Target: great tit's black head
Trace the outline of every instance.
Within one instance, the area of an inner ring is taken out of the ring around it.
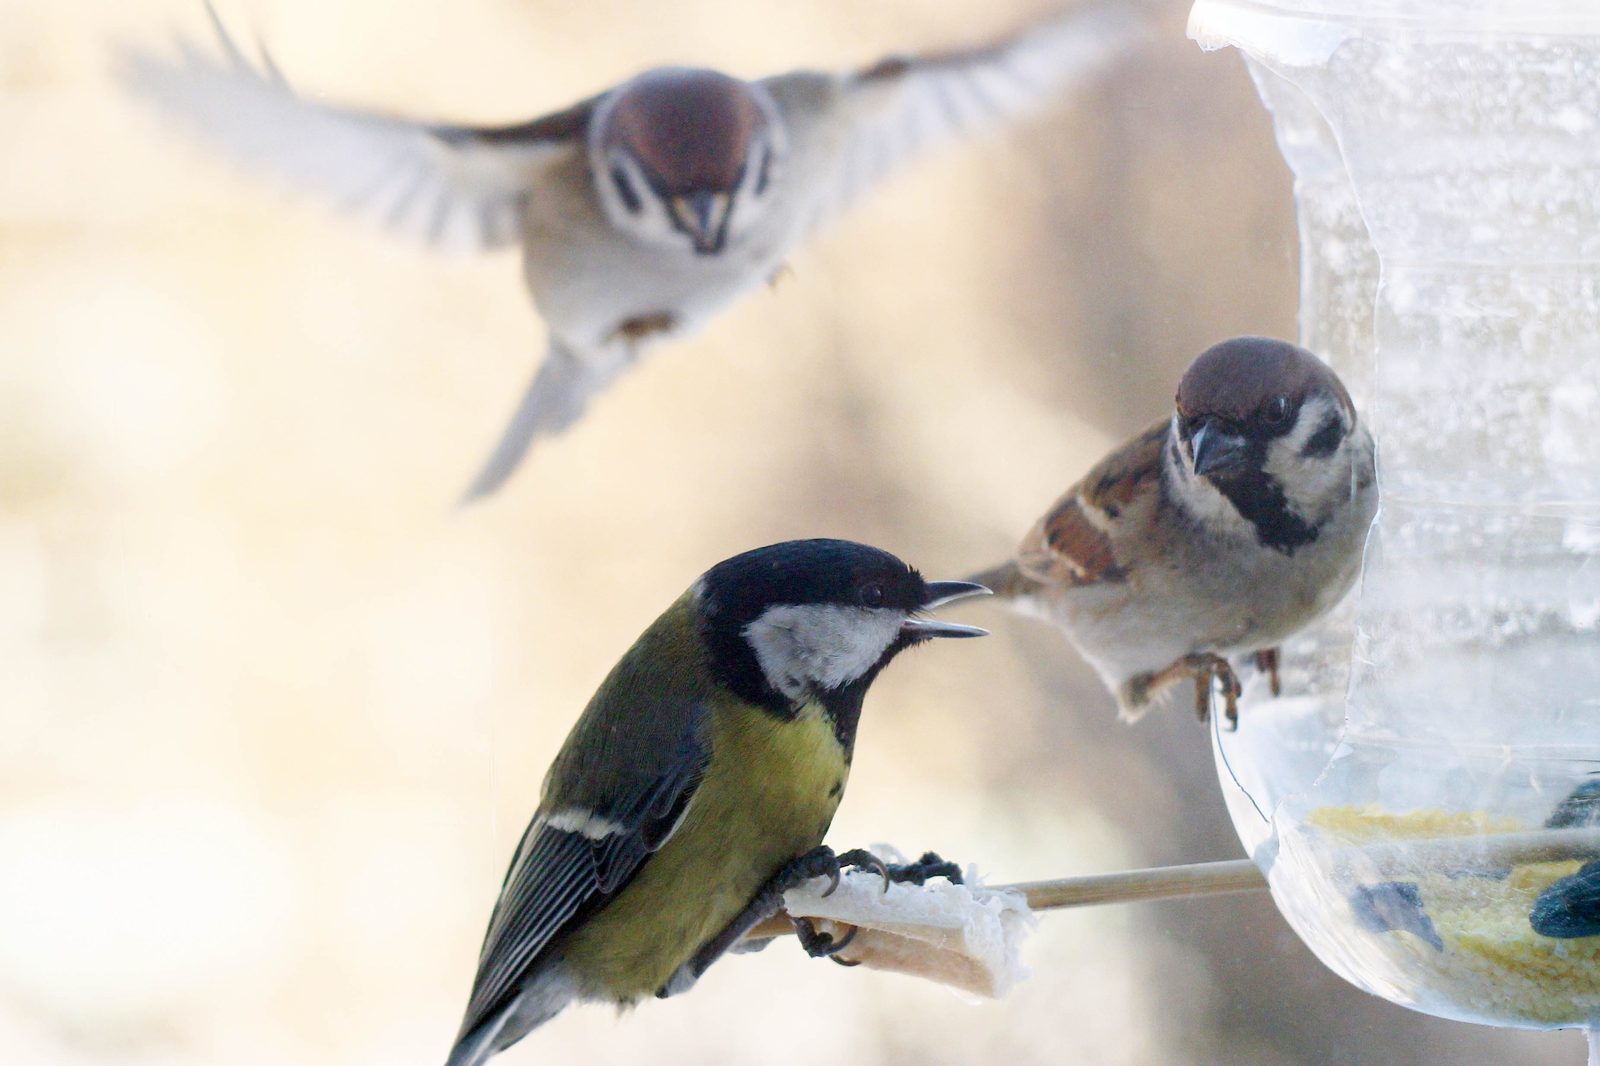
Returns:
[[[695,586],[700,622],[720,680],[746,699],[787,715],[803,701],[853,693],[856,702],[878,672],[901,650],[931,638],[981,636],[981,629],[920,617],[921,613],[953,600],[988,591],[966,582],[927,582],[916,571],[889,552],[851,541],[819,539],[784,542],[746,552],[716,565]]]
[[[773,103],[763,87],[708,69],[664,68],[647,72],[622,86],[602,105],[595,124],[594,167],[598,189],[612,221],[645,242],[687,245],[698,255],[716,254],[770,196],[775,166],[784,146]]]
[[[1333,371],[1312,353],[1286,342],[1260,337],[1240,337],[1221,342],[1202,353],[1188,368],[1177,390],[1173,429],[1185,476],[1204,479],[1230,500],[1241,515],[1255,525],[1263,542],[1289,551],[1315,537],[1314,521],[1334,499],[1348,497],[1351,461],[1348,445],[1356,428],[1356,413],[1348,392]]]

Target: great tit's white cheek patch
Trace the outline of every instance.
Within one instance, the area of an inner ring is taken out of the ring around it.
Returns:
[[[901,610],[830,605],[785,605],[770,608],[742,631],[770,685],[791,699],[802,699],[815,690],[838,688],[860,677],[875,665],[898,637],[907,615]]]
[[[552,829],[569,833],[575,833],[591,840],[603,839],[619,831],[622,827],[619,823],[582,808],[567,808],[552,813],[543,819],[545,825]]]

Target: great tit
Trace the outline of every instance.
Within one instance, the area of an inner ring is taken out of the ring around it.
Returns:
[[[488,927],[470,1000],[447,1066],[478,1066],[577,1000],[622,1004],[681,991],[753,926],[778,911],[783,890],[808,877],[837,874],[841,864],[882,866],[865,853],[834,854],[821,845],[846,785],[862,701],[871,682],[897,653],[931,638],[981,636],[983,629],[921,617],[928,609],[989,590],[968,582],[930,582],[890,553],[850,541],[819,539],[780,543],[746,552],[713,566],[647,629],[605,678],[569,735],[545,778],[540,805],[516,850]]]

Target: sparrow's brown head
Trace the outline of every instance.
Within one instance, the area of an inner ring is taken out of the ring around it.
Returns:
[[[761,200],[769,192],[780,141],[775,108],[762,87],[711,70],[668,68],[648,72],[619,87],[598,113],[593,148],[597,187],[615,223],[654,244],[687,241],[697,255],[720,253],[736,226],[742,200]]]
[[[1197,475],[1223,477],[1263,466],[1269,444],[1300,432],[1309,454],[1331,454],[1355,422],[1355,411],[1347,391],[1332,370],[1308,350],[1280,341],[1261,337],[1237,337],[1212,346],[1193,362],[1181,380],[1176,397],[1179,434]],[[1301,413],[1313,399],[1317,425],[1302,426]]]
[[[1239,337],[1217,344],[1200,355],[1186,372],[1178,388],[1171,443],[1173,471],[1183,485],[1210,484],[1254,530],[1261,543],[1289,554],[1318,537],[1320,523],[1356,492],[1371,463],[1371,445],[1364,429],[1357,430],[1356,412],[1346,389],[1331,369],[1310,352],[1285,342],[1259,337]],[[1205,493],[1190,487],[1190,503],[1204,499]]]

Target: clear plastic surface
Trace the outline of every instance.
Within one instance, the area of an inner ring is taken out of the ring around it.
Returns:
[[[1272,699],[1259,679],[1248,687],[1237,734],[1216,734],[1217,764],[1240,837],[1268,874],[1278,907],[1322,960],[1359,987],[1433,1014],[1495,1024],[1541,1027],[1600,1023],[1600,935],[1554,939],[1534,932],[1528,914],[1542,891],[1600,855],[1600,832],[1587,816],[1551,816],[1600,769],[1600,7],[1522,0],[1255,2],[1199,0],[1189,30],[1204,47],[1238,46],[1245,54],[1295,180],[1301,244],[1301,341],[1334,363],[1378,438],[1381,505],[1357,591],[1333,618],[1285,648],[1284,696]]]

